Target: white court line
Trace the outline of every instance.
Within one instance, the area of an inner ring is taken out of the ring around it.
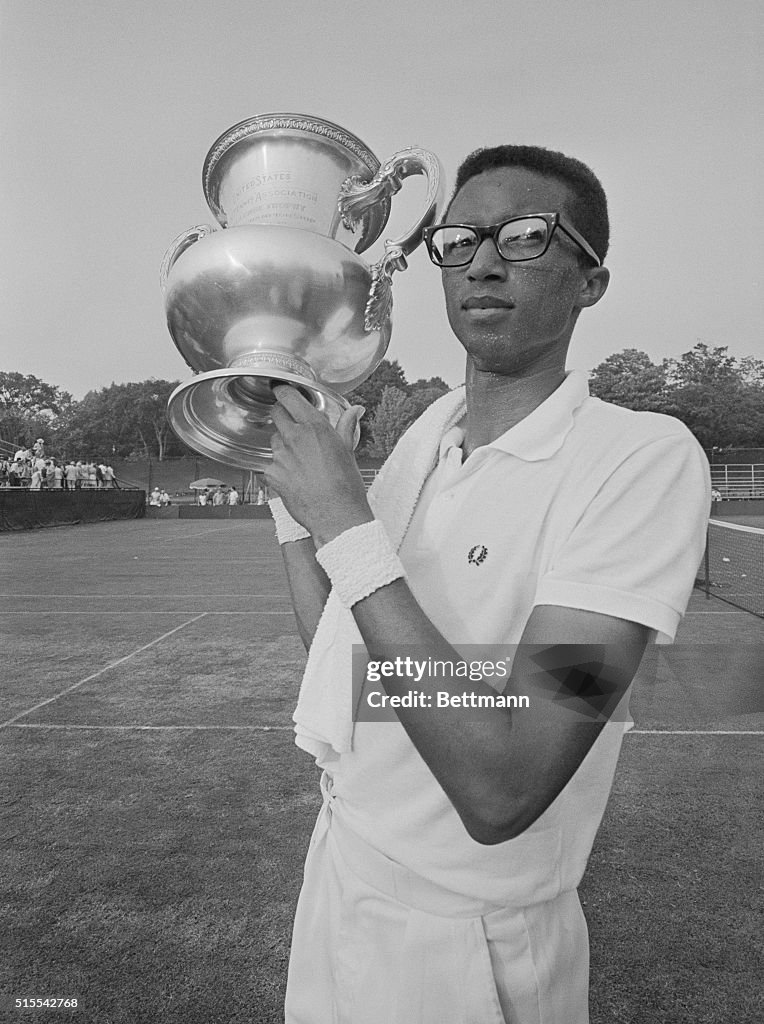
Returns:
[[[39,723],[12,723],[10,727],[20,729],[73,730],[122,731],[277,731],[293,731],[293,726],[225,725],[166,725],[162,726],[140,725],[95,725]]]
[[[705,615],[728,616],[738,616],[751,613],[747,613],[742,609],[737,610],[702,611],[689,610],[685,613],[685,617],[688,617],[692,615]]]
[[[175,535],[168,539],[171,541],[175,541],[184,539],[201,537],[220,532],[230,532],[232,527],[222,527],[220,528],[212,529],[179,535]],[[241,528],[240,522],[235,528]],[[264,519],[263,521],[267,522],[269,521]]]
[[[133,615],[149,615],[153,617],[174,615],[190,614],[190,610],[177,609],[172,611],[141,610],[137,611],[104,611],[99,608],[93,612],[97,617],[111,615],[122,617]],[[258,609],[250,610],[235,610],[209,611],[204,614],[216,616],[224,615],[229,616],[254,616],[258,617],[271,616],[285,616],[294,615],[293,611],[274,611]],[[91,614],[87,611],[69,611],[47,610],[45,611],[9,611],[3,612],[3,619],[18,616],[30,616],[34,615],[52,617],[67,615],[82,617]]]
[[[86,683],[98,677],[158,643],[182,629],[206,616],[208,612],[203,612],[160,636],[125,656],[105,666],[96,672],[73,684],[54,696],[18,714],[12,718],[0,724],[0,729],[13,725],[20,719],[55,701],[61,697],[75,690]]]
[[[106,598],[127,599],[142,599],[187,598],[195,595],[190,595],[186,592],[179,594],[171,594],[163,592],[151,594],[106,594],[98,593],[76,594],[0,593],[0,599],[14,600],[19,599],[62,598],[67,600],[76,599],[95,599],[100,600]],[[263,598],[289,600],[288,595],[269,593],[213,595],[217,596],[243,598]],[[702,611],[688,610],[684,616],[695,614],[712,615],[735,615],[750,614],[741,609],[737,610],[720,609],[719,611]],[[199,597],[207,596],[200,593]]]
[[[193,731],[293,731],[293,726],[223,725],[168,725],[162,726],[140,725],[95,725],[73,724],[19,723],[12,719],[7,725],[14,728],[25,729],[118,731],[178,731],[182,730]],[[740,736],[764,735],[764,730],[751,731],[733,730],[642,730],[632,729],[625,735],[711,735]]]
[[[204,594],[194,595],[187,592],[179,594],[171,594],[164,592],[153,594],[108,594],[96,593],[74,594],[10,594],[0,593],[0,599],[62,599],[68,601],[73,599],[92,600],[117,599],[126,600],[165,599],[187,599],[197,597],[202,600],[210,597],[219,598],[254,599],[272,599],[289,600],[288,595],[268,593],[257,594],[238,594],[226,593],[214,595]]]
[[[214,554],[202,556],[195,552],[194,555],[194,562],[195,566],[208,565],[244,565],[251,561],[254,565],[262,565],[264,559],[257,555],[246,555],[241,558],[215,558]],[[166,562],[173,565],[177,565],[177,556],[170,558],[157,557],[154,555],[143,555],[144,561],[151,560],[152,564]],[[277,562],[277,559],[273,558],[273,563]],[[79,557],[77,560],[82,561]],[[129,561],[125,563],[129,565]]]
[[[749,731],[739,730],[645,730],[632,729],[626,735],[632,734],[649,735],[735,735],[764,735],[764,730],[751,730]]]
[[[241,530],[246,523],[256,522],[260,521],[269,524],[273,527],[273,521],[265,518],[261,520],[254,519],[239,521],[235,523],[231,522],[230,526],[217,528],[213,529],[201,530],[180,535],[173,535],[162,539],[168,543],[191,538],[201,538],[215,533],[224,532],[229,532],[232,530]],[[5,542],[10,543],[19,540],[18,536],[1,534],[0,537],[0,546]],[[22,538],[29,541],[24,547],[31,547],[35,546],[35,539],[29,538]],[[17,548],[22,546],[17,543]]]

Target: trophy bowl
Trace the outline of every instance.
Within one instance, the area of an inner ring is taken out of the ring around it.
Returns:
[[[391,337],[392,272],[406,268],[406,257],[420,242],[423,228],[434,221],[441,191],[438,159],[423,149],[402,150],[382,165],[357,137],[322,119],[290,113],[254,117],[227,130],[209,151],[203,167],[204,194],[220,228],[198,225],[176,238],[165,255],[160,272],[168,328],[179,352],[197,375],[173,391],[168,404],[168,418],[176,434],[192,448],[216,460],[242,469],[263,470],[271,460],[273,386],[283,383],[294,386],[335,425],[348,403],[342,396],[367,378],[383,358]],[[384,243],[384,253],[370,266],[360,255],[381,236],[390,212],[391,198],[410,174],[425,174],[428,185],[424,212],[404,236]]]

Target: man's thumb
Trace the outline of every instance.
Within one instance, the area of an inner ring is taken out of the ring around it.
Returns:
[[[336,429],[343,439],[350,447],[354,447],[356,442],[359,430],[359,423],[366,411],[364,407],[359,405],[355,405],[343,411],[337,424]]]

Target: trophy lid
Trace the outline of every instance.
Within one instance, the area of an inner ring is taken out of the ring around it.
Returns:
[[[216,218],[223,227],[243,222],[258,223],[259,212],[252,213],[252,198],[259,194],[266,196],[269,190],[284,195],[287,190],[283,187],[288,182],[299,196],[315,195],[318,204],[328,203],[334,217],[333,225],[304,226],[333,236],[337,229],[339,215],[335,210],[341,185],[350,176],[369,182],[379,170],[380,162],[369,148],[356,136],[330,121],[310,115],[290,113],[268,113],[249,118],[236,124],[224,132],[210,148],[203,165],[202,180],[205,199]],[[361,253],[379,237],[389,217],[390,199],[385,197],[366,211],[360,220],[356,251]],[[237,198],[247,192],[249,196],[241,202],[247,213],[232,212],[232,191]]]

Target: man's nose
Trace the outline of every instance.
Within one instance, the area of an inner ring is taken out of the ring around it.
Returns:
[[[494,240],[490,238],[484,238],[477,249],[468,270],[468,277],[475,279],[482,279],[493,277],[506,278],[508,263],[500,256]]]

